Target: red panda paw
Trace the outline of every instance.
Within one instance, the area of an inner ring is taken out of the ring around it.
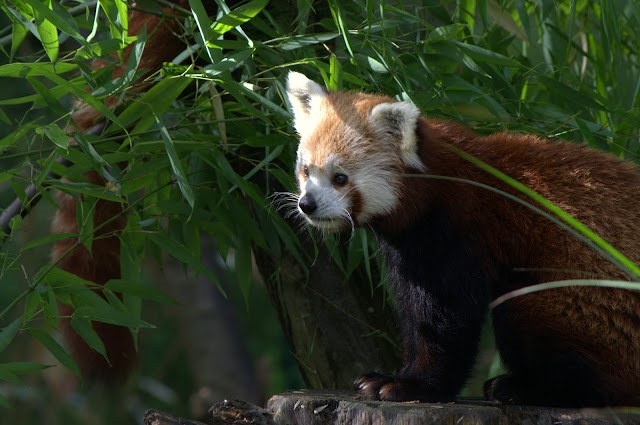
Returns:
[[[403,376],[387,376],[374,372],[370,372],[359,377],[353,384],[353,389],[357,392],[357,396],[368,399],[384,401],[397,401],[446,402],[454,400],[454,396],[448,396],[443,394],[439,394],[423,381],[416,378]]]
[[[484,387],[484,392],[485,398],[489,401],[496,401],[505,404],[520,404],[520,397],[516,396],[515,386],[511,375],[500,375],[485,382]]]

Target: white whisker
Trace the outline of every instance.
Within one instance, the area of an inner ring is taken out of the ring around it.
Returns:
[[[349,241],[353,238],[355,231],[355,225],[352,217],[348,210],[344,209],[344,213],[345,213],[342,217],[350,224],[351,230],[351,234],[349,240]]]

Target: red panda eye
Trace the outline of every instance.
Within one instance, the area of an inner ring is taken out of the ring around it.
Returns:
[[[309,177],[309,169],[307,165],[304,165],[303,168],[303,174],[305,177]]]
[[[348,181],[348,176],[344,174],[336,174],[333,179],[333,183],[338,186],[344,186]]]

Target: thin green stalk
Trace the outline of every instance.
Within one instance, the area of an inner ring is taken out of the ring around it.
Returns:
[[[553,203],[525,185],[493,167],[477,158],[452,145],[447,144],[447,147],[459,156],[484,170],[513,187],[533,200],[545,208],[577,232],[578,232],[598,247],[601,254],[606,253],[605,257],[613,262],[627,273],[630,278],[637,281],[640,277],[640,268],[636,264],[578,220]]]

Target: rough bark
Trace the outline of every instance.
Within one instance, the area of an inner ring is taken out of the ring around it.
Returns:
[[[463,399],[455,403],[413,403],[379,402],[355,399],[351,393],[308,391],[304,390],[272,396],[265,409],[247,403],[236,401],[227,401],[214,405],[206,422],[211,425],[231,424],[278,425],[375,425],[398,424],[408,425],[429,424],[474,425],[601,425],[617,424],[634,425],[640,424],[640,413],[638,409],[612,408],[590,409],[566,409],[528,406],[504,405],[471,399]],[[174,417],[163,412],[149,411],[145,416],[144,425],[203,425],[186,419]]]
[[[514,424],[573,425],[640,424],[640,414],[620,408],[592,409],[567,409],[527,406],[504,405],[476,400],[461,400],[457,403],[406,403],[378,402],[354,399],[353,394],[327,393],[308,391],[296,391],[289,393],[272,396],[267,405],[267,410],[271,413],[276,424],[303,425],[353,424],[381,425],[386,424],[408,424],[505,425]]]
[[[398,365],[398,347],[395,342],[393,313],[389,304],[382,299],[382,291],[372,291],[364,272],[354,272],[347,280],[322,245],[307,273],[290,253],[284,253],[282,258],[275,260],[270,253],[257,250],[255,254],[256,261],[293,353],[299,364],[305,383],[312,388],[350,388],[354,379],[360,374],[375,369],[392,369]],[[313,240],[302,241],[303,248],[311,259],[314,251]]]

